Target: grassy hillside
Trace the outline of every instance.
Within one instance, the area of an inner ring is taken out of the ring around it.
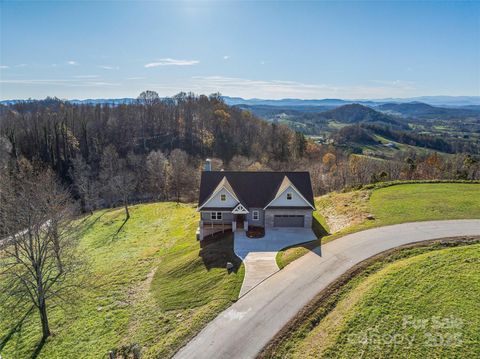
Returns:
[[[402,184],[374,190],[366,189],[342,193],[332,193],[316,198],[317,216],[323,217],[327,224],[331,234],[322,238],[322,244],[346,234],[370,228],[407,222],[433,220],[480,218],[480,183],[418,183],[416,184]],[[282,267],[308,252],[308,248],[295,247],[278,252],[277,263]]]
[[[392,140],[380,135],[376,134],[372,134],[372,137],[378,142],[373,145],[365,145],[361,147],[363,155],[368,156],[373,159],[381,159],[385,160],[394,159],[399,156],[400,153],[405,154],[412,153],[416,153],[420,155],[427,155],[435,153],[440,154],[443,156],[449,156],[450,154],[436,150],[432,150],[426,147],[422,147],[406,144]]]
[[[396,252],[370,264],[346,283],[329,291],[324,297],[311,304],[310,313],[304,316],[286,336],[276,342],[263,357],[274,358],[406,358],[454,358],[471,358],[480,356],[480,313],[477,308],[480,295],[480,244],[474,244],[452,248],[450,243],[440,248],[436,245],[423,248],[412,248]]]
[[[85,219],[80,245],[88,268],[71,283],[77,286],[76,295],[67,301],[50,306],[50,320],[53,333],[40,352],[39,358],[100,358],[113,349],[124,353],[140,347],[142,358],[168,357],[221,311],[237,299],[243,278],[243,267],[233,253],[232,236],[219,243],[208,245],[201,249],[195,238],[195,233],[198,217],[193,206],[168,203],[158,203],[131,207],[131,218],[117,235],[125,215],[121,209],[100,211]],[[28,308],[20,308],[15,312],[9,312],[6,305],[0,304],[0,351],[4,358],[30,358],[40,337],[37,313],[33,312],[25,318],[15,333],[11,331]],[[226,260],[234,262],[236,270],[229,275],[225,269]]]

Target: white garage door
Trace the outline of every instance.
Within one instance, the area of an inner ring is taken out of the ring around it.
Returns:
[[[274,218],[274,227],[303,227],[304,225],[304,215],[275,215]]]

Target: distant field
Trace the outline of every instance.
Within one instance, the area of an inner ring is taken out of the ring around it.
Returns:
[[[404,153],[411,152],[426,155],[434,153],[438,153],[444,155],[449,155],[446,153],[437,151],[422,147],[410,145],[405,144],[388,139],[379,135],[373,135],[373,138],[381,143],[377,145],[366,145],[362,146],[362,152],[363,154],[372,158],[387,158],[391,159],[395,156],[402,152]],[[395,147],[389,147],[385,146],[385,145],[391,143]]]
[[[69,301],[50,306],[50,320],[53,333],[41,351],[38,358],[104,358],[110,349],[129,353],[134,346],[141,348],[142,358],[168,357],[221,311],[237,299],[243,278],[244,270],[234,253],[231,236],[220,244],[209,245],[200,250],[195,234],[198,216],[193,206],[170,203],[158,203],[134,206],[131,210],[131,218],[119,233],[115,234],[123,222],[124,214],[122,209],[98,211],[86,219],[80,243],[87,265],[86,273],[80,273],[74,284],[78,286],[77,295]],[[13,313],[0,304],[0,352],[4,358],[31,358],[41,334],[36,311],[27,317],[18,331],[9,333],[28,308],[19,308]],[[225,271],[226,260],[236,263],[237,271],[229,274]]]
[[[332,193],[316,198],[317,216],[323,217],[329,228],[331,234],[321,238],[324,243],[343,235],[374,227],[416,221],[451,219],[457,219],[480,218],[480,184],[458,183],[425,183],[423,184],[401,184],[375,190],[361,190],[342,193]],[[279,252],[276,262],[282,267],[308,252],[308,248],[295,247]],[[373,220],[366,219],[369,214],[374,216]]]
[[[311,312],[273,346],[261,357],[268,358],[434,358],[480,358],[480,312],[477,307],[480,296],[480,244],[476,243],[452,248],[447,244],[442,248],[435,246],[403,250],[376,261],[368,266],[344,285],[332,290],[328,296],[311,305]]]

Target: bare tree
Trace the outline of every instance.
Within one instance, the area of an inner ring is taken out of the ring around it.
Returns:
[[[177,202],[180,202],[182,195],[189,198],[196,181],[196,172],[190,164],[189,166],[187,153],[183,150],[175,149],[170,153],[168,171],[168,183],[169,189],[173,194]]]
[[[73,180],[75,190],[81,200],[82,211],[93,211],[97,207],[98,201],[98,184],[93,177],[91,168],[80,154],[78,154],[72,161],[71,176]]]
[[[135,176],[126,166],[123,160],[120,163],[120,168],[118,172],[111,180],[112,186],[116,193],[118,193],[121,197],[123,205],[125,209],[125,215],[126,217],[124,223],[130,218],[129,205],[130,198],[136,186]]]
[[[120,169],[119,166],[119,157],[118,153],[113,145],[108,145],[105,149],[102,154],[100,165],[100,175],[99,175],[102,187],[103,196],[107,201],[107,203],[110,207],[115,202],[118,196],[116,192],[117,187],[117,183],[115,183],[114,179],[118,174]]]
[[[239,171],[243,171],[247,169],[254,161],[244,156],[238,155],[233,157],[229,164],[229,168],[230,170]]]
[[[2,204],[2,218],[4,233],[8,235],[0,244],[0,274],[8,295],[22,301],[28,301],[38,310],[41,322],[43,342],[50,334],[47,305],[52,300],[62,298],[67,291],[70,277],[79,263],[75,252],[76,244],[77,222],[72,220],[76,209],[71,200],[69,192],[59,184],[53,174],[49,171],[35,173],[28,168],[10,176],[4,175],[0,184],[0,197]]]
[[[137,98],[137,101],[142,104],[149,105],[153,105],[159,102],[160,100],[158,93],[154,91],[150,90],[145,90],[147,91],[143,91]]]
[[[8,139],[4,137],[0,136],[0,169],[4,169],[7,165],[11,151],[12,151],[12,146]]]
[[[151,151],[146,160],[146,164],[148,176],[149,188],[154,194],[157,199],[162,199],[166,198],[166,181],[167,169],[168,161],[165,155],[160,151]]]

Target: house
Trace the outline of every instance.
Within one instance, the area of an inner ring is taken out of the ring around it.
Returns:
[[[201,176],[200,191],[197,211],[201,213],[197,236],[200,241],[207,236],[215,233],[230,230],[234,231],[241,230],[245,231],[250,227],[263,227],[267,231],[272,228],[287,227],[300,227],[311,228],[312,222],[312,212],[315,208],[309,172],[253,172],[231,171],[212,171],[208,161]]]

